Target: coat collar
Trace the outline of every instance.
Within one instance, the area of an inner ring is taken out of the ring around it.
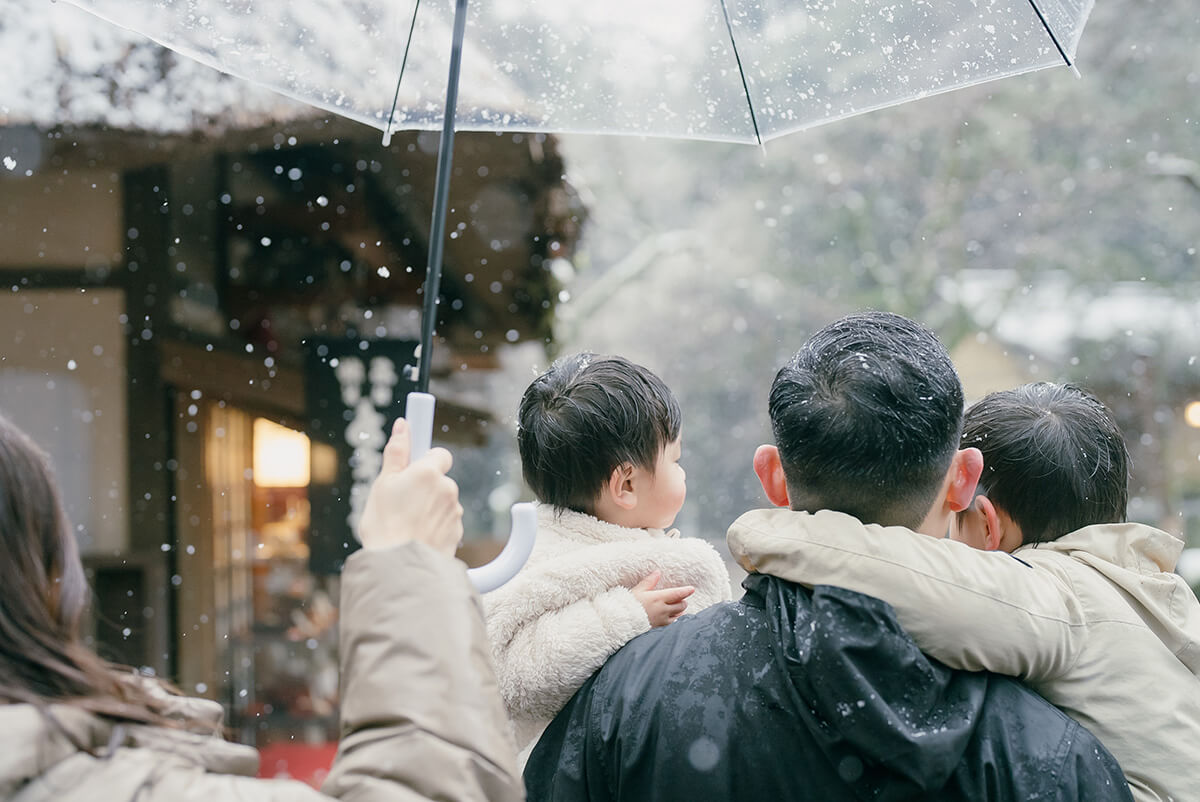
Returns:
[[[629,528],[603,521],[591,515],[560,507],[538,504],[539,527],[549,531],[565,539],[581,543],[595,544],[613,542],[642,540],[647,538],[678,537],[680,532],[676,529],[667,531],[652,528],[640,529]]]
[[[1089,525],[1052,541],[1026,546],[1016,551],[1018,555],[1030,548],[1058,551],[1068,554],[1083,552],[1125,569],[1146,573],[1169,572],[1174,570],[1184,546],[1183,541],[1170,533],[1139,523]]]

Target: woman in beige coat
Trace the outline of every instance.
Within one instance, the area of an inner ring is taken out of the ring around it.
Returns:
[[[446,476],[451,456],[439,448],[409,467],[407,429],[399,421],[385,452],[383,471],[372,488],[360,528],[364,549],[350,557],[343,573],[341,640],[342,741],[322,794],[298,782],[256,779],[256,751],[219,738],[221,709],[213,702],[176,696],[154,681],[112,668],[81,643],[79,624],[88,593],[79,556],[45,457],[17,428],[0,416],[0,799],[15,802],[285,800],[519,800],[523,791],[490,658],[479,599],[453,553],[462,531],[456,485]]]

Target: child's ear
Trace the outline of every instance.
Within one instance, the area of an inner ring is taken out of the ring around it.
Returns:
[[[986,495],[979,495],[975,502],[975,506],[984,517],[986,526],[985,539],[985,549],[1002,551],[1010,553],[1025,544],[1023,534],[1019,525],[1010,517],[998,508],[994,504]]]
[[[1003,532],[999,516],[995,506],[986,495],[979,495],[974,502],[976,507],[982,514],[985,520],[985,550],[994,551],[1000,548],[1003,537]]]
[[[627,462],[615,467],[605,486],[605,490],[612,503],[621,509],[628,510],[633,509],[637,503],[636,488],[633,480],[635,468],[632,464]]]
[[[767,496],[771,503],[779,507],[790,508],[790,501],[786,483],[786,479],[777,447],[773,445],[760,445],[755,452],[753,462],[754,469]]]

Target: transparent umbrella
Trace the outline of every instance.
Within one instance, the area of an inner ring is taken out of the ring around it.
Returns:
[[[830,121],[949,90],[1055,65],[1070,66],[1093,0],[657,0],[475,0],[291,0],[283,4],[243,0],[69,0],[76,5],[204,63],[322,109],[382,129],[385,141],[393,129],[443,129],[428,268],[418,388],[427,388],[454,130],[606,133],[759,143]],[[456,103],[461,76],[463,103]]]
[[[457,111],[456,129],[633,134],[757,143],[833,120],[931,94],[1071,61],[1092,3],[1088,0],[662,0],[478,0],[467,7],[462,51],[463,101]],[[441,128],[456,6],[444,0],[291,0],[285,4],[243,0],[72,0],[75,4],[211,66],[324,109],[378,128]],[[407,64],[393,115],[393,100],[406,54]]]
[[[1071,66],[1093,0],[553,0],[328,0],[69,0],[84,9],[211,66],[325,110],[381,129],[386,143],[393,129],[442,129],[426,279],[418,390],[427,390],[440,275],[454,130],[608,133],[756,143],[874,109],[1054,65]],[[432,424],[432,412],[418,403],[411,414]],[[507,569],[485,583],[502,582]],[[460,77],[465,97],[458,104]]]

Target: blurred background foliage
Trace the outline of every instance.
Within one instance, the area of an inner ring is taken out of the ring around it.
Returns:
[[[1080,80],[1064,69],[1045,71],[902,105],[770,142],[765,148],[611,137],[562,137],[569,179],[581,192],[591,215],[558,315],[550,354],[585,350],[623,353],[660,373],[682,399],[689,498],[679,522],[687,533],[721,539],[726,525],[747,508],[766,504],[749,467],[754,445],[770,440],[765,398],[774,372],[813,330],[841,314],[868,307],[908,314],[936,330],[956,356],[970,395],[1029,380],[1072,380],[1093,388],[1118,412],[1135,456],[1132,515],[1200,540],[1200,445],[1184,417],[1188,404],[1200,398],[1200,103],[1200,12],[1191,0],[1111,0],[1097,4],[1079,49]],[[515,359],[520,387],[545,359]]]

